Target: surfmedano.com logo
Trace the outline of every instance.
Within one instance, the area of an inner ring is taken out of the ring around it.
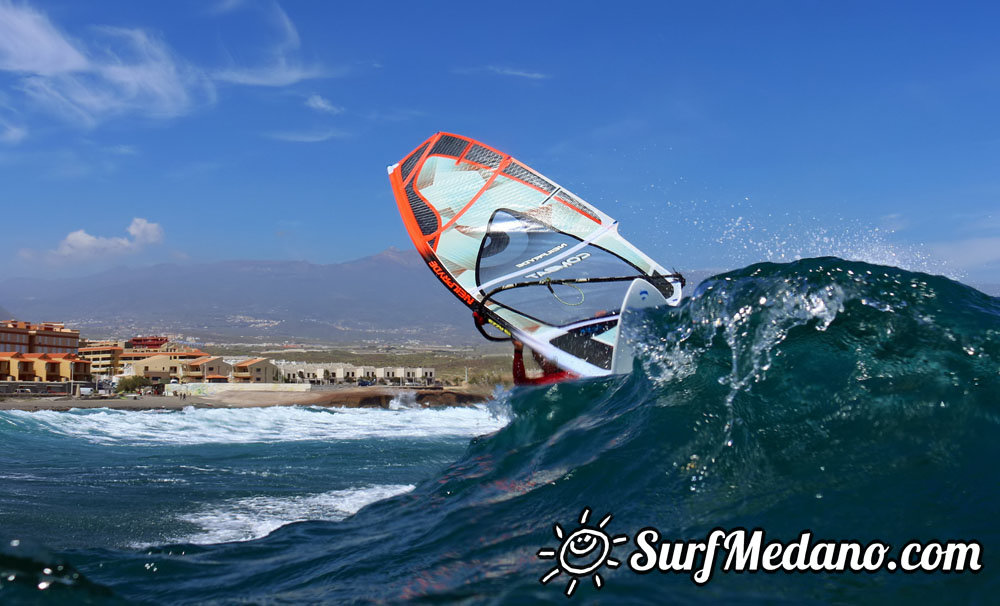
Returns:
[[[715,528],[702,540],[665,540],[657,529],[645,526],[634,537],[635,550],[626,558],[628,568],[639,575],[655,571],[689,574],[696,585],[703,586],[711,580],[718,564],[722,572],[757,573],[794,572],[833,573],[919,572],[978,573],[982,568],[982,545],[976,541],[921,542],[913,540],[902,545],[899,557],[891,557],[892,545],[876,540],[865,543],[855,540],[814,540],[812,531],[804,529],[793,542],[766,541],[765,530],[758,528],[751,530],[739,527],[729,530]],[[579,526],[568,534],[557,522],[552,528],[560,544],[555,548],[541,548],[536,555],[541,560],[555,560],[556,564],[539,579],[541,584],[547,584],[564,574],[569,577],[564,593],[568,597],[573,595],[581,579],[591,577],[596,590],[603,588],[604,580],[599,571],[604,566],[615,570],[622,563],[613,557],[614,546],[629,542],[628,535],[610,535],[605,529],[613,517],[610,512],[595,525],[588,525],[591,509],[584,507],[579,518]]]
[[[563,573],[569,576],[565,591],[567,597],[573,595],[579,579],[592,575],[594,586],[599,590],[603,585],[603,580],[598,571],[604,564],[610,568],[618,568],[621,563],[610,556],[615,545],[627,542],[629,538],[625,535],[610,536],[603,528],[612,520],[612,514],[608,514],[595,526],[587,526],[591,510],[584,507],[579,519],[579,526],[568,535],[557,522],[553,525],[553,533],[562,542],[557,549],[542,548],[536,553],[539,559],[555,559],[557,565],[546,573],[539,581],[545,585]]]

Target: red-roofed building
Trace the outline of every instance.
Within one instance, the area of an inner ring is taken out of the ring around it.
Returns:
[[[0,380],[30,382],[53,382],[86,381],[91,381],[90,363],[72,354],[25,353],[15,352],[2,352],[0,356]]]
[[[168,338],[161,336],[151,336],[143,337],[139,336],[129,340],[126,344],[127,348],[143,349],[158,350],[168,342]]]
[[[282,374],[276,365],[266,358],[254,358],[237,363],[233,366],[232,375],[234,383],[266,383],[279,382]]]
[[[219,356],[210,356],[206,355],[200,358],[184,362],[181,367],[181,372],[180,381],[183,383],[206,382],[223,382],[218,379],[214,381],[209,381],[210,375],[222,376],[228,383],[228,375],[232,372],[232,367]]]

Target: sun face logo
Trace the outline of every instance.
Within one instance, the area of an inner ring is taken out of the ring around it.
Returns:
[[[603,564],[610,568],[617,568],[622,563],[610,557],[614,546],[628,541],[628,535],[610,536],[603,528],[612,520],[612,514],[608,514],[595,526],[586,526],[591,512],[590,508],[583,508],[579,520],[580,526],[567,535],[558,523],[553,524],[554,536],[562,542],[557,549],[542,548],[536,554],[539,559],[556,559],[557,565],[546,573],[539,581],[544,585],[564,572],[570,577],[565,592],[566,597],[572,596],[580,578],[592,575],[595,588],[602,589],[603,579],[597,571]]]

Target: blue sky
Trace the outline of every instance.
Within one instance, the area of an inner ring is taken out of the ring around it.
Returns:
[[[659,261],[679,269],[734,268],[758,261],[830,254],[952,275],[973,282],[1000,282],[1000,40],[995,33],[1000,11],[983,3],[761,2],[508,2],[503,4],[286,2],[255,0],[204,2],[56,2],[0,0],[0,249],[8,276],[85,274],[111,267],[229,259],[293,259],[332,264],[396,247],[412,249],[398,216],[384,170],[437,130],[463,133],[512,154],[619,219],[622,233]]]

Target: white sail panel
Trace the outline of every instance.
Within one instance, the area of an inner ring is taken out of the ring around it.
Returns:
[[[660,266],[619,235],[615,220],[509,156],[466,137],[439,132],[390,170],[390,177],[403,220],[415,245],[435,274],[461,300],[490,319],[492,323],[569,370],[588,376],[609,374],[622,300],[632,278],[649,277],[672,305],[680,299],[681,278]]]

